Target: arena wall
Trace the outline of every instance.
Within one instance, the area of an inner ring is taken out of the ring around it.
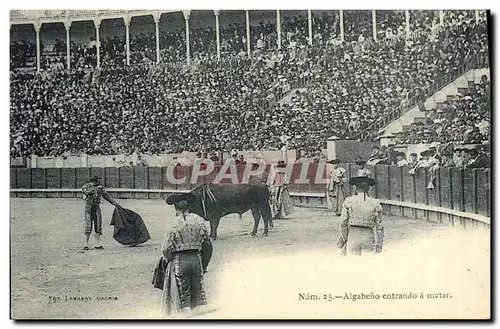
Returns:
[[[450,221],[467,219],[484,223],[489,225],[491,202],[491,173],[489,169],[471,169],[441,168],[436,172],[433,189],[428,187],[433,175],[421,168],[413,176],[408,173],[409,168],[384,165],[378,165],[370,168],[377,183],[370,194],[382,201],[387,212],[429,220],[442,221],[442,215],[449,216]],[[163,198],[167,194],[177,192],[186,192],[198,185],[214,181],[220,169],[218,165],[209,175],[192,178],[193,166],[178,166],[173,168],[173,178],[179,179],[186,177],[185,182],[177,184],[167,180],[167,167],[77,168],[11,168],[10,175],[11,197],[72,198],[81,197],[81,187],[92,175],[100,175],[102,182],[115,198]],[[324,163],[298,163],[290,167],[291,172],[289,188],[297,205],[317,207],[326,207],[325,188],[326,167]],[[352,164],[344,164],[350,178],[355,174],[357,166]],[[245,175],[244,166],[238,166],[237,173],[239,183]],[[232,179],[224,178],[220,183],[230,183]]]

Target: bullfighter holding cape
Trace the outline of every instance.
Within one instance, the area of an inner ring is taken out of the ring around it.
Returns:
[[[368,177],[353,177],[350,181],[350,185],[357,185],[356,194],[346,198],[342,206],[340,234],[337,246],[342,250],[342,254],[345,255],[347,250],[350,254],[359,255],[363,252],[368,252],[381,253],[384,239],[384,228],[381,217],[382,211],[382,207],[377,200],[367,196],[369,187],[375,185],[375,180]]]
[[[85,211],[85,228],[86,242],[84,250],[89,250],[88,244],[93,225],[96,233],[96,249],[104,249],[100,243],[100,237],[102,233],[102,218],[100,206],[101,197],[116,207],[114,211],[110,225],[114,225],[114,239],[118,242],[124,245],[135,246],[143,243],[149,240],[150,236],[146,227],[141,217],[133,211],[123,208],[110,196],[102,185],[98,176],[94,176],[87,183],[82,186],[83,197],[86,202]]]

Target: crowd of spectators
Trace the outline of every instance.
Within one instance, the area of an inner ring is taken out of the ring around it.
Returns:
[[[123,40],[118,37],[102,41],[101,70],[86,70],[95,64],[95,42],[88,45],[73,45],[75,65],[71,71],[57,70],[39,75],[33,72],[11,72],[11,152],[13,156],[39,155],[50,156],[84,153],[91,154],[130,153],[135,151],[149,154],[169,152],[196,151],[205,148],[215,149],[262,150],[279,149],[283,144],[278,136],[289,135],[290,147],[314,152],[324,147],[327,138],[333,135],[347,139],[354,139],[380,117],[401,108],[410,97],[417,96],[444,74],[450,73],[482,51],[487,53],[486,27],[477,28],[474,24],[456,26],[434,38],[425,33],[411,41],[400,39],[390,42],[376,43],[366,42],[360,47],[324,40],[339,28],[335,14],[315,17],[317,46],[307,46],[307,16],[283,20],[283,40],[288,45],[279,51],[274,50],[275,27],[269,23],[262,23],[251,28],[255,46],[252,58],[245,57],[245,25],[231,25],[221,29],[223,53],[237,51],[240,58],[218,63],[215,59],[214,31],[210,28],[192,29],[191,40],[194,65],[177,68],[154,64],[125,66]],[[184,32],[162,35],[162,58],[173,62],[184,56]],[[138,55],[131,63],[143,62],[148,53],[155,53],[155,39],[147,35],[139,35],[130,42],[133,53]],[[308,88],[295,93],[290,102],[277,103],[291,85]],[[357,32],[357,24],[345,30]]]
[[[24,67],[26,66],[28,62],[32,61],[36,54],[36,46],[34,43],[24,40],[19,42],[15,41],[10,44],[10,68],[11,70],[15,68]]]
[[[404,107],[410,98],[423,96],[439,78],[446,74],[452,73],[469,60],[487,49],[481,42],[486,34],[469,34],[469,38],[458,35],[454,43],[445,37],[432,43],[426,38],[416,39],[410,43],[401,40],[391,44],[368,44],[362,52],[353,52],[339,46],[332,57],[321,53],[318,62],[311,61],[309,69],[305,72],[310,82],[306,91],[296,94],[289,106],[294,110],[309,114],[307,118],[310,124],[317,127],[312,134],[314,140],[323,141],[334,135],[342,139],[357,138],[360,131],[366,131],[369,126],[380,118]],[[481,118],[490,111],[489,105],[482,107],[483,112],[476,114]],[[376,138],[376,130],[372,134],[369,138]],[[478,95],[470,95],[472,99]],[[316,120],[320,114],[322,119]],[[484,99],[490,97],[485,94]]]
[[[468,89],[466,94],[462,94],[458,93],[452,102],[444,101],[444,108],[436,109],[432,110],[430,115],[427,116],[427,122],[421,122],[413,123],[409,130],[400,132],[397,137],[397,143],[404,143],[409,144],[438,142],[443,143],[449,141],[458,142],[462,142],[466,144],[480,144],[486,141],[490,142],[490,135],[491,95],[490,84],[486,76],[483,76],[480,83],[475,84],[474,87]]]
[[[374,147],[370,155],[366,161],[366,164],[372,166],[380,164],[389,165],[396,165],[400,167],[406,167],[410,168],[409,174],[414,174],[418,168],[424,168],[434,170],[438,168],[483,168],[491,166],[491,157],[490,144],[487,142],[475,146],[471,145],[467,146],[452,142],[446,142],[442,143],[437,142],[429,144],[433,146],[418,153],[413,152],[408,155],[404,152],[398,151],[397,145],[393,144]]]

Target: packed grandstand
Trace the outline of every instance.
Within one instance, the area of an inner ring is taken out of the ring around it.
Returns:
[[[67,49],[64,24],[45,24],[40,31],[40,67],[37,71],[35,31],[32,25],[11,25],[10,66],[11,156],[52,156],[144,153],[151,154],[223,150],[276,150],[282,146],[282,135],[289,136],[288,146],[312,157],[326,147],[327,138],[375,140],[380,137],[379,121],[417,105],[433,94],[443,78],[458,77],[465,68],[489,68],[488,30],[486,12],[461,11],[409,11],[409,17],[402,11],[376,11],[376,25],[374,29],[372,11],[342,11],[312,11],[312,40],[309,40],[308,11],[280,11],[281,46],[278,50],[276,12],[250,12],[250,57],[248,52],[245,12],[220,12],[220,44],[218,48],[213,11],[200,11],[198,24],[194,10],[191,14],[189,32],[190,57],[187,61],[185,24],[181,13],[162,14],[159,24],[159,61],[156,60],[156,33],[153,18],[145,16],[132,19],[130,26],[130,65],[127,65],[125,28],[121,19],[101,23],[100,38],[101,42],[99,68],[97,59],[95,29],[84,22],[73,22],[71,28],[70,57],[70,70],[67,70]],[[491,92],[489,79],[484,76],[480,83],[474,84],[438,109],[427,109],[427,122],[418,122],[396,135],[394,143],[425,143],[488,144],[490,137]]]

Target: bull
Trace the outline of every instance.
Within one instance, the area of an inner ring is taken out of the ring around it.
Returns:
[[[190,211],[202,217],[210,223],[211,231],[209,236],[213,239],[217,239],[217,231],[221,218],[230,214],[237,214],[241,215],[251,209],[254,220],[254,225],[251,233],[252,237],[256,235],[261,217],[263,218],[264,224],[264,229],[263,236],[267,236],[269,228],[273,228],[272,215],[270,204],[270,196],[268,186],[257,182],[256,184],[207,184],[199,186],[188,192],[195,196],[195,200],[191,205]]]

